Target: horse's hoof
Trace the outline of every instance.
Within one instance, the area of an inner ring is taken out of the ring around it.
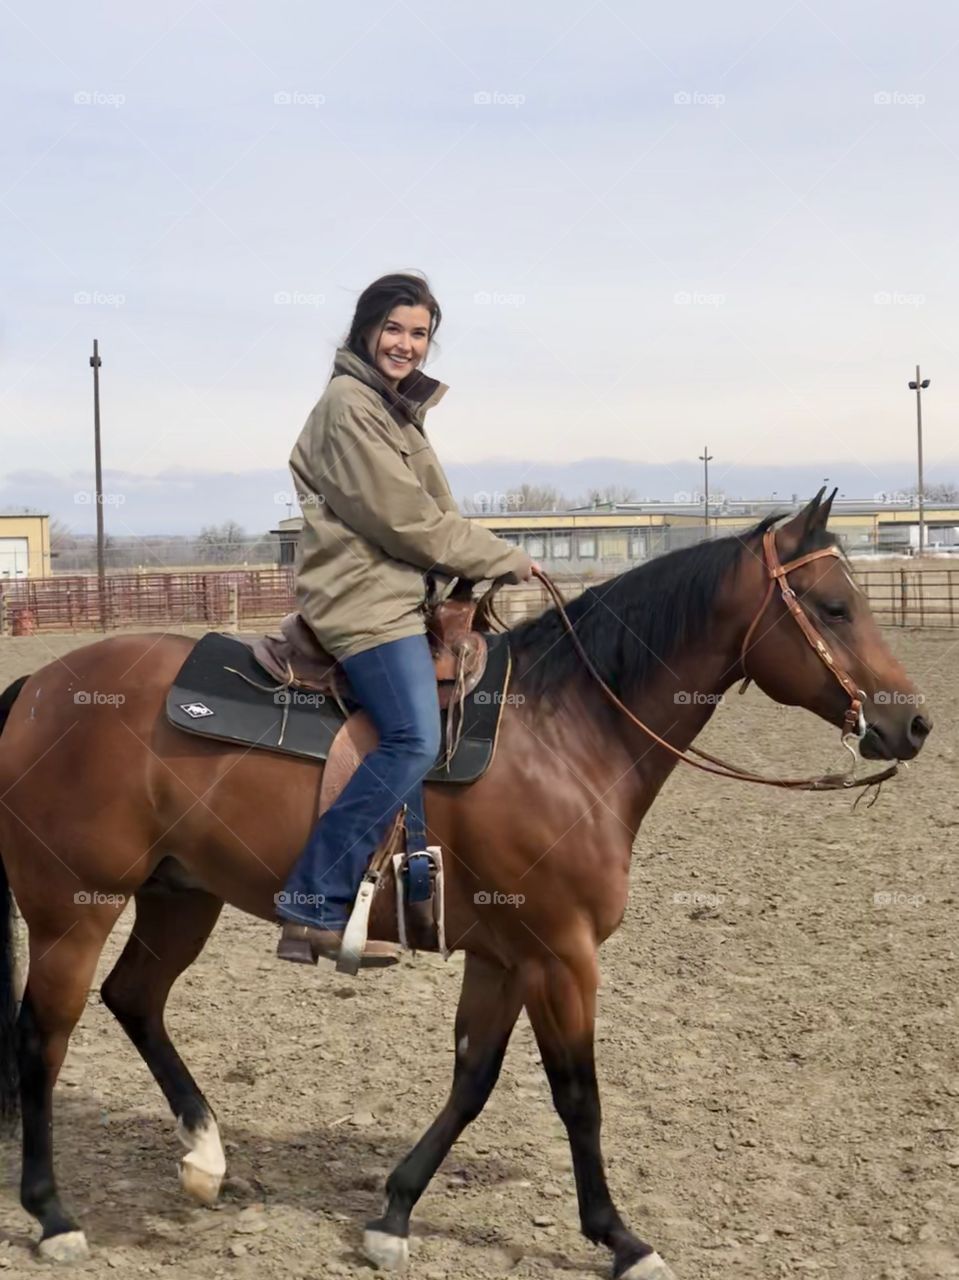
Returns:
[[[632,1265],[618,1276],[615,1280],[677,1280],[675,1274],[658,1253],[653,1252]]]
[[[39,1241],[38,1251],[41,1259],[52,1263],[68,1265],[85,1261],[89,1256],[89,1250],[84,1232],[79,1229],[58,1234]]]
[[[363,1253],[368,1260],[379,1269],[394,1271],[401,1271],[406,1268],[409,1258],[409,1248],[408,1239],[371,1228],[366,1228],[363,1238]]]
[[[193,1198],[204,1205],[211,1206],[217,1202],[223,1178],[223,1175],[214,1174],[200,1168],[186,1157],[179,1163],[179,1177],[182,1188]]]

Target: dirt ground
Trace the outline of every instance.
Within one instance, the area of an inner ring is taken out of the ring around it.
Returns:
[[[787,795],[677,770],[637,841],[630,908],[622,929],[605,947],[597,1047],[610,1181],[624,1217],[671,1262],[681,1280],[754,1280],[823,1273],[846,1280],[959,1278],[959,1050],[956,1039],[957,755],[959,633],[888,633],[924,693],[938,726],[921,759],[869,809],[842,795]],[[462,962],[419,957],[356,981],[274,962],[272,928],[227,910],[206,951],[173,992],[169,1021],[178,1046],[218,1114],[230,1159],[230,1183],[217,1210],[202,1209],[181,1197],[174,1169],[180,1150],[163,1098],[130,1044],[92,991],[57,1089],[58,1180],[93,1246],[82,1276],[313,1277],[371,1275],[357,1251],[361,1225],[379,1210],[383,1177],[440,1108],[452,1073],[452,1022]],[[528,1025],[520,1022],[495,1096],[442,1168],[414,1217],[411,1276],[431,1279],[607,1275],[608,1257],[579,1236],[569,1157]],[[840,763],[835,733],[802,712],[780,710],[753,691],[722,706],[703,740],[729,759],[794,774]],[[0,1198],[0,1272],[33,1276],[35,1224],[17,1204],[18,1151],[5,1140]],[[0,640],[1,685],[89,637]],[[126,915],[107,945],[99,973],[105,977],[130,925]]]

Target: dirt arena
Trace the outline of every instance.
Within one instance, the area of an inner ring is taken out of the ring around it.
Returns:
[[[959,1051],[956,1034],[956,862],[959,846],[957,739],[959,633],[887,633],[925,694],[938,726],[920,760],[869,809],[845,796],[784,794],[677,770],[636,845],[630,908],[623,927],[604,949],[597,1052],[605,1118],[605,1148],[613,1192],[628,1222],[658,1248],[682,1280],[760,1280],[793,1275],[828,1275],[844,1280],[959,1278]],[[383,1178],[443,1104],[452,1070],[452,1024],[462,960],[406,959],[394,970],[353,980],[275,962],[273,928],[227,910],[205,953],[174,990],[168,1019],[178,1046],[218,1114],[230,1162],[230,1180],[217,1210],[196,1207],[179,1192],[175,1170],[180,1148],[161,1093],[94,990],[57,1088],[56,1130],[59,1182],[92,1245],[82,1276],[317,1278],[371,1275],[356,1250],[363,1221],[378,1212]],[[580,1237],[568,1151],[528,1025],[521,1020],[488,1110],[456,1146],[414,1215],[411,1276],[435,1279],[608,1275],[608,1256]],[[733,761],[794,775],[840,764],[837,734],[802,712],[779,709],[754,691],[719,708],[704,741]],[[35,1224],[17,1204],[18,1150],[5,1140],[0,1205],[0,1272],[33,1276]],[[1,686],[90,637],[0,640]],[[113,964],[131,922],[126,914],[107,945],[99,976]]]

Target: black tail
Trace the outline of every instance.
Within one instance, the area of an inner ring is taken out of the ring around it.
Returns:
[[[15,973],[15,958],[12,896],[10,892],[6,871],[0,855],[0,1121],[8,1123],[15,1119],[19,1110],[19,1086],[17,1066],[16,999],[14,987]],[[12,706],[28,677],[24,676],[13,682],[0,696],[0,734],[2,731]]]

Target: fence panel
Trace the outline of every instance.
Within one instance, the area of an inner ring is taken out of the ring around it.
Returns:
[[[123,574],[106,577],[102,616],[106,629],[137,627],[175,627],[181,623],[223,629],[237,622],[243,630],[264,629],[295,607],[293,566],[270,569]],[[959,628],[959,567],[856,567],[856,577],[881,625]],[[3,584],[0,596],[0,633],[98,630],[101,626],[101,604],[97,578],[88,574],[37,579],[25,579]],[[510,625],[540,612],[550,604],[544,588],[536,582],[506,587],[497,598],[496,609],[503,621]],[[572,575],[554,579],[567,599],[607,579],[599,576],[588,580]]]
[[[866,594],[874,614],[881,625],[950,628],[959,627],[959,567],[918,567],[905,565],[886,568],[864,568],[856,570],[856,579]]]

